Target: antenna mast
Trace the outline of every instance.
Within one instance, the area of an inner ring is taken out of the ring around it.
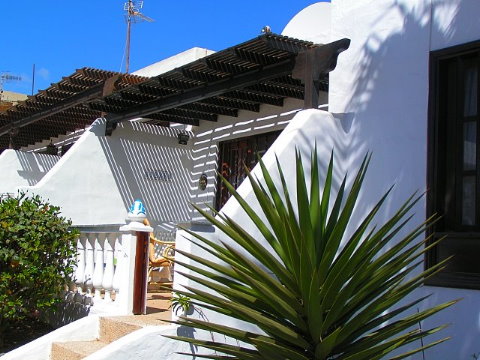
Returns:
[[[130,55],[131,29],[131,24],[145,21],[149,22],[153,22],[154,20],[142,14],[140,10],[143,6],[143,1],[138,1],[128,0],[128,2],[124,3],[124,9],[126,12],[125,17],[127,24],[126,44],[125,49],[126,69],[125,73],[129,73]]]

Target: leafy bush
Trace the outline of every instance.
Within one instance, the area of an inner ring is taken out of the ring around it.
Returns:
[[[29,197],[24,194],[19,194],[16,198],[6,198],[0,202],[0,341],[9,321],[35,314],[40,310],[50,307],[59,300],[59,295],[69,281],[73,272],[74,258],[76,251],[75,240],[78,236],[77,232],[70,230],[71,222],[60,216],[59,207],[53,206],[37,196]]]
[[[278,161],[278,170],[282,185],[277,188],[262,161],[263,183],[248,175],[265,220],[224,180],[225,184],[268,243],[264,245],[232,219],[218,212],[214,217],[208,212],[196,207],[200,213],[234,242],[249,253],[249,258],[227,242],[215,243],[187,229],[198,241],[198,245],[213,256],[212,260],[176,250],[201,266],[176,261],[195,273],[182,275],[211,290],[203,291],[193,287],[178,292],[191,298],[194,304],[256,325],[261,331],[251,332],[194,318],[182,317],[176,323],[180,325],[215,332],[241,341],[247,346],[177,336],[171,337],[229,355],[228,359],[353,360],[380,359],[399,347],[421,340],[443,328],[422,329],[417,326],[422,320],[451,305],[454,301],[416,312],[416,307],[424,298],[400,302],[445,264],[439,264],[424,271],[419,270],[424,254],[431,246],[422,237],[431,219],[410,231],[406,236],[399,236],[411,217],[409,213],[420,197],[411,196],[390,219],[380,226],[374,226],[373,222],[390,191],[384,195],[347,238],[346,232],[360,192],[370,158],[366,156],[348,192],[346,188],[346,175],[335,195],[333,189],[333,154],[322,187],[320,181],[316,150],[311,157],[310,182],[306,178],[300,155],[296,156],[296,203],[294,203]],[[393,358],[400,359],[445,340],[444,338]],[[195,355],[201,357],[223,359],[224,355]]]

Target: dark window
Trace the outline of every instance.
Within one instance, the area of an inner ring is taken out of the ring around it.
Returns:
[[[256,165],[259,156],[261,157],[273,143],[281,131],[267,133],[228,141],[219,143],[219,173],[223,175],[236,189],[246,177],[245,166],[250,170]],[[229,192],[220,179],[218,179],[217,184],[216,209],[221,209],[230,196]]]
[[[454,255],[445,269],[428,282],[432,285],[472,288],[480,288],[480,262],[478,258],[480,251],[480,166],[480,146],[476,146],[480,139],[480,129],[478,108],[479,98],[480,41],[438,51],[431,53],[430,110],[429,135],[429,172],[428,176],[429,190],[427,210],[429,215],[436,213],[442,215],[442,219],[434,228],[434,238],[447,237],[427,257],[427,266],[438,262],[448,257]]]

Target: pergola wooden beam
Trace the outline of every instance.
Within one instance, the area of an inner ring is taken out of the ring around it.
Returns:
[[[321,46],[321,47],[309,49],[301,52],[297,55],[296,65],[292,73],[292,77],[301,80],[305,87],[304,94],[304,108],[318,108],[319,104],[320,81],[322,75],[333,70],[336,66],[338,55],[349,47],[350,43],[350,39],[343,39]]]
[[[151,114],[161,112],[170,109],[224,94],[230,91],[239,89],[263,81],[291,73],[295,63],[294,58],[262,68],[230,77],[230,78],[210,83],[204,86],[194,88],[190,90],[185,90],[180,94],[159,99],[133,108],[121,113],[108,115],[106,118],[107,122],[107,129],[116,127],[114,124],[134,118],[147,117]]]
[[[204,85],[183,89],[178,93],[167,96],[132,107],[125,111],[110,114],[106,116],[106,135],[111,135],[117,123],[136,118],[147,118],[151,114],[157,114],[167,110],[179,107],[223,95],[236,90],[241,90],[253,85],[290,74],[295,78],[301,80],[305,85],[305,108],[318,107],[321,76],[335,68],[337,56],[349,47],[350,40],[343,39],[328,44],[301,51],[297,54],[279,62],[263,66],[258,66],[249,71],[233,75],[227,78],[209,82]],[[275,48],[284,46],[290,49],[293,46],[276,41],[269,45]],[[281,105],[279,101],[276,105]]]
[[[73,96],[58,103],[52,107],[48,107],[41,111],[35,113],[30,116],[25,117],[17,121],[14,121],[4,126],[0,127],[0,136],[7,134],[13,129],[27,126],[45,118],[69,109],[77,105],[79,105],[102,96],[104,93],[104,84],[102,83],[91,88],[83,92]]]

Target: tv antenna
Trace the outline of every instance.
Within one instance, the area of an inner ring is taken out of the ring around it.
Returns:
[[[126,12],[125,17],[127,24],[126,44],[125,49],[126,73],[129,72],[130,52],[131,26],[131,24],[145,21],[150,22],[155,21],[151,18],[142,14],[140,10],[143,6],[143,1],[138,1],[128,0],[128,2],[124,3],[124,9]]]

